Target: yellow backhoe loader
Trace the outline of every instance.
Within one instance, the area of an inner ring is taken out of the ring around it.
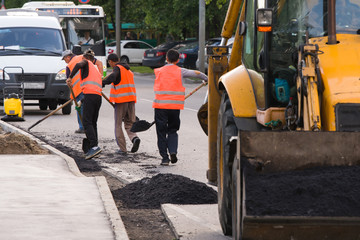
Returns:
[[[287,213],[272,212],[271,204],[281,203],[284,207],[279,209],[285,211],[286,202],[282,203],[282,199],[294,202],[297,198],[290,199],[288,192],[282,190],[294,182],[293,178],[302,175],[302,179],[288,189],[300,196],[307,190],[307,180],[314,179],[330,180],[324,175],[343,173],[342,177],[335,177],[320,188],[314,188],[310,191],[312,199],[307,199],[310,203],[325,191],[332,193],[331,185],[347,175],[348,168],[356,169],[360,162],[360,68],[360,0],[231,0],[223,27],[221,45],[207,48],[209,59],[208,75],[209,81],[207,102],[198,111],[199,121],[209,140],[209,168],[207,172],[208,182],[218,186],[219,219],[224,233],[236,239],[264,240],[268,239],[281,240],[360,239],[360,219],[358,199],[352,203],[335,204],[334,198],[344,197],[347,193],[325,198],[323,204],[315,203],[310,208],[303,202]],[[349,204],[350,210],[344,213],[336,213],[333,207]],[[227,40],[236,32],[231,54],[226,46]],[[254,192],[263,189],[263,198],[257,201]],[[276,183],[272,187],[271,182],[280,178],[285,178],[281,186]],[[359,182],[360,176],[356,175],[347,185]],[[277,193],[279,198],[267,199]],[[353,192],[360,191],[354,184]],[[323,205],[329,206],[319,213]],[[315,171],[316,179],[309,171]]]

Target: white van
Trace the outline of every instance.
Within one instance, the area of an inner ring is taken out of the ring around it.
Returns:
[[[25,105],[27,105],[26,100],[39,100],[37,101],[30,101],[32,105],[38,104],[41,110],[45,110],[49,107],[50,111],[56,109],[58,104],[62,104],[69,100],[70,94],[68,86],[66,84],[66,64],[62,59],[62,53],[66,48],[64,36],[57,15],[52,13],[21,9],[11,9],[9,10],[0,11],[0,101],[3,101],[3,88],[6,83],[24,82],[24,92]],[[63,114],[71,114],[71,103],[62,109]],[[13,67],[19,67],[23,69],[23,75],[20,70]]]

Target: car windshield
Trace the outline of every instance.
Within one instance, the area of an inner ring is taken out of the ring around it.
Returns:
[[[23,49],[27,51],[22,51],[25,55],[29,53],[42,55],[47,54],[53,54],[55,53],[60,55],[65,49],[62,36],[60,30],[53,29],[37,28],[0,28],[0,49],[4,50],[11,49],[11,51],[2,51],[2,55],[6,53],[10,55],[15,54],[19,54],[14,50],[19,50],[20,53]]]

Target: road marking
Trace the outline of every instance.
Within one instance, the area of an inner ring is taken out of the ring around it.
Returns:
[[[198,112],[198,110],[184,107],[184,110],[190,110],[188,111]],[[140,100],[148,102],[153,102],[153,100],[152,100],[141,98]]]

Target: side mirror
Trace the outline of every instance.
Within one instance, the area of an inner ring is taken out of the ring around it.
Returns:
[[[240,22],[239,25],[239,34],[240,36],[245,35],[246,31],[246,23],[244,22]]]
[[[271,8],[259,8],[258,10],[257,8],[256,18],[256,22],[258,31],[263,32],[271,32],[272,30],[273,11]]]

